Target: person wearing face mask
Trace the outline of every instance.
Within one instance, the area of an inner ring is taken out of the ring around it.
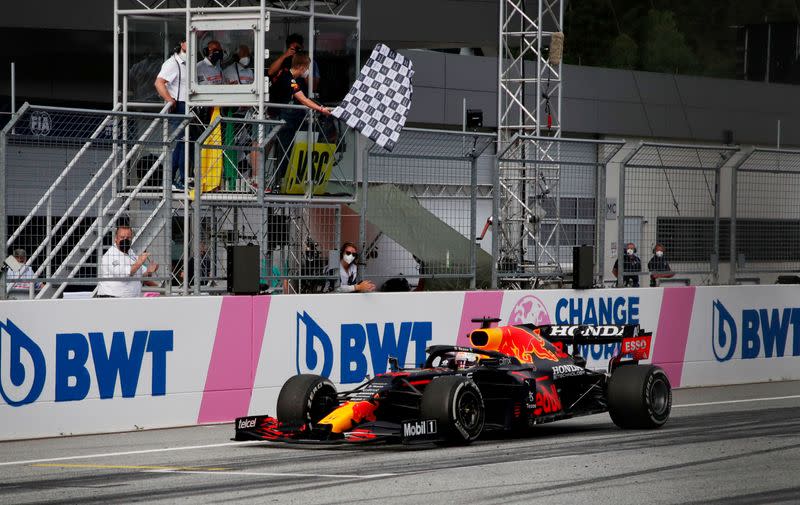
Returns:
[[[295,105],[301,105],[327,116],[331,114],[330,110],[307,97],[307,80],[310,74],[310,58],[307,53],[300,53],[293,56],[290,72],[280,74],[274,86],[275,93],[271,92],[271,98],[277,103],[288,103]],[[305,118],[306,110],[291,108],[278,108],[278,119],[284,120],[286,124],[280,129],[276,136],[277,140],[279,165],[273,184],[273,189],[277,190],[288,166],[288,160],[291,147],[295,134]],[[282,102],[278,102],[276,97],[282,97]]]
[[[131,250],[133,231],[129,226],[118,226],[115,235],[114,243],[102,256],[99,267],[99,278],[128,278],[132,280],[103,280],[99,282],[94,297],[99,298],[118,298],[137,297],[141,296],[142,283],[154,287],[158,284],[148,280],[142,281],[142,277],[150,277],[158,270],[159,265],[153,261],[148,262],[149,252],[144,252],[138,255]],[[145,268],[145,262],[149,263]]]
[[[665,247],[661,244],[656,244],[653,250],[653,257],[648,262],[648,270],[651,272],[650,277],[650,287],[656,287],[658,278],[670,278],[674,276],[669,264],[665,255]]]
[[[171,104],[170,113],[175,114],[186,114],[186,105],[185,101],[188,94],[188,87],[186,71],[187,49],[186,38],[183,36],[173,55],[163,63],[154,83],[155,88],[159,96],[167,103]],[[184,186],[184,170],[185,162],[183,142],[176,142],[172,155],[172,175],[173,189],[182,190]],[[169,119],[169,126],[173,131],[180,123],[180,119]],[[194,149],[189,149],[191,165]],[[183,135],[179,135],[179,139],[183,139]]]
[[[642,271],[642,267],[640,258],[636,254],[637,251],[634,243],[627,243],[624,259],[624,271],[626,275],[624,275],[624,285],[627,287],[640,287],[639,278],[637,274],[628,275],[629,273],[640,272]],[[619,262],[615,261],[612,270],[613,276],[618,277],[618,263]]]
[[[221,66],[221,62],[223,58],[223,50],[220,42],[216,40],[212,40],[207,43],[204,58],[196,64],[196,72],[197,84],[202,85],[217,85],[225,83]]]
[[[340,249],[339,282],[338,286],[335,288],[335,292],[342,293],[365,292],[371,292],[375,290],[374,284],[370,280],[358,281],[357,266],[355,262],[357,255],[357,248],[352,242],[345,242]]]
[[[224,81],[228,84],[251,84],[254,80],[254,72],[250,65],[251,60],[250,55],[250,48],[246,45],[240,45],[237,53],[234,57],[234,62],[226,67],[223,72]]]

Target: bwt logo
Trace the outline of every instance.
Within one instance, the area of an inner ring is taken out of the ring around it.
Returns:
[[[340,368],[340,383],[360,383],[369,372],[369,364],[374,374],[385,373],[389,356],[397,357],[401,364],[406,362],[410,344],[414,342],[413,364],[418,365],[426,360],[425,350],[428,342],[432,341],[432,321],[400,322],[399,327],[393,322],[382,323],[382,332],[379,323],[351,324],[341,324],[339,336],[339,353],[335,356],[333,342],[329,335],[305,310],[302,314],[298,312],[296,322],[296,368],[298,373],[313,373],[329,377],[337,360]]]
[[[740,324],[719,300],[715,300],[713,304],[712,323],[712,341],[715,358],[720,362],[728,361],[738,355],[742,359],[752,359],[762,356],[766,358],[782,357],[786,354],[791,326],[792,356],[800,356],[800,308],[745,309],[741,311]],[[741,345],[738,354],[736,347]],[[741,336],[738,332],[741,327]]]
[[[0,395],[8,405],[16,407],[30,403],[36,400],[42,392],[46,376],[46,365],[44,355],[36,343],[9,319],[4,323],[0,322]]]
[[[86,397],[94,380],[97,384],[100,399],[109,399],[114,397],[118,378],[122,397],[135,397],[145,355],[150,352],[151,374],[151,395],[156,396],[166,395],[166,379],[167,353],[173,350],[173,330],[134,330],[129,347],[125,333],[121,331],[113,332],[109,348],[102,332],[89,332],[87,336],[81,333],[60,333],[55,336],[54,376],[55,402],[81,400]],[[0,321],[0,394],[6,403],[15,407],[31,403],[37,400],[42,392],[48,372],[48,366],[41,348],[9,319],[5,324]]]

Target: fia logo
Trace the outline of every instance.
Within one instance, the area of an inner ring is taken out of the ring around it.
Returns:
[[[46,364],[41,348],[9,319],[4,323],[0,320],[0,395],[9,406],[17,407],[34,402],[42,392],[46,375]]]
[[[30,129],[34,136],[46,136],[50,133],[52,125],[52,117],[45,111],[33,111],[30,116]]]

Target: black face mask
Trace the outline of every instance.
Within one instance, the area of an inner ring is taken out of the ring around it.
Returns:
[[[208,58],[211,63],[215,65],[222,59],[223,55],[224,54],[220,51],[214,51],[209,54]]]
[[[124,239],[119,241],[118,247],[120,251],[127,254],[130,250],[131,246],[131,240],[127,239]]]

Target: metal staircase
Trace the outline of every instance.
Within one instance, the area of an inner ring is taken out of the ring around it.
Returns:
[[[160,167],[164,174],[169,173],[171,151],[177,137],[188,123],[188,116],[167,116],[167,105],[158,114],[114,111],[107,112],[32,106],[26,103],[3,131],[4,146],[36,147],[56,145],[60,147],[81,146],[6,241],[7,249],[23,246],[34,247],[29,237],[44,234],[27,259],[26,266],[36,265],[34,276],[45,281],[35,299],[60,297],[68,284],[62,279],[74,279],[83,269],[96,270],[98,258],[103,254],[103,241],[108,233],[130,210],[141,190],[147,186]],[[137,250],[145,250],[163,229],[166,219],[157,219],[167,211],[167,202],[172,198],[169,177],[162,177],[163,195],[136,230],[134,240]],[[135,185],[127,185],[131,169],[146,154],[150,154],[145,172]],[[78,192],[57,219],[54,209],[54,196]],[[45,217],[45,230],[31,230],[37,217]]]

